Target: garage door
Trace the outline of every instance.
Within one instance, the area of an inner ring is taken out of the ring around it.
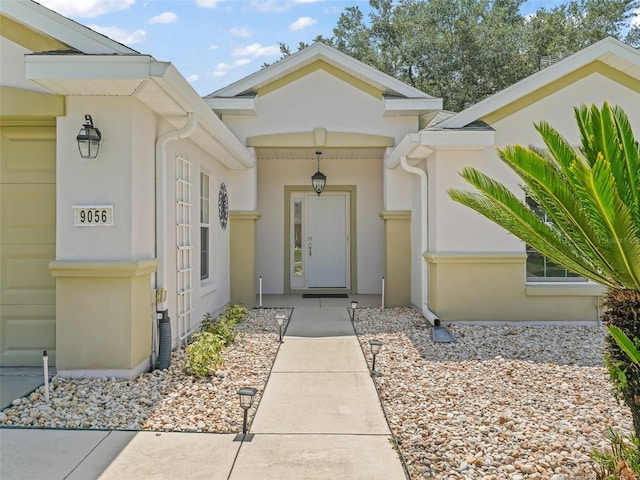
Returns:
[[[55,126],[0,126],[0,366],[31,366],[42,365],[42,351],[46,349],[51,356],[51,362],[55,362],[55,280],[50,273],[48,263],[55,258],[56,197],[56,160]]]

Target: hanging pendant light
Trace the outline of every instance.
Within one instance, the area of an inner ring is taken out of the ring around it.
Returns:
[[[319,197],[325,187],[326,183],[326,176],[320,172],[319,167],[320,156],[323,152],[316,152],[317,158],[317,171],[311,178],[312,187]]]

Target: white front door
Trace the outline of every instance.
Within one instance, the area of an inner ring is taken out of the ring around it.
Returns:
[[[292,252],[292,288],[349,288],[349,210],[350,204],[348,192],[326,192],[319,196],[314,193],[294,194],[293,205]]]

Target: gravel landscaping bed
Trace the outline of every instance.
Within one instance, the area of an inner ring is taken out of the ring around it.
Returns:
[[[454,325],[449,327],[458,342],[450,344],[433,344],[431,331],[423,317],[410,309],[358,309],[355,324],[367,361],[371,361],[368,340],[376,338],[384,343],[375,368],[384,375],[376,381],[388,420],[413,480],[431,479],[536,480],[590,480],[594,478],[590,451],[609,447],[604,435],[608,426],[624,434],[631,433],[631,416],[627,408],[612,396],[612,387],[602,360],[604,352],[603,331],[597,326]],[[251,423],[279,347],[275,314],[291,314],[289,309],[258,309],[249,311],[249,318],[237,326],[241,336],[225,351],[225,366],[212,377],[201,379],[184,373],[186,354],[182,347],[173,352],[171,366],[167,371],[153,371],[130,381],[111,378],[95,379],[64,379],[56,376],[51,382],[50,403],[46,405],[42,387],[26,398],[16,399],[13,406],[0,413],[0,425],[12,427],[110,429],[238,433],[243,427],[237,392],[243,385],[259,388],[256,400],[248,415]]]
[[[109,429],[239,433],[242,429],[242,410],[239,405],[238,390],[247,385],[259,389],[249,413],[249,425],[257,408],[278,349],[278,328],[275,321],[275,314],[291,314],[291,309],[250,309],[248,318],[235,327],[240,334],[223,355],[225,363],[215,376],[201,379],[185,373],[186,352],[184,348],[178,348],[172,354],[170,368],[164,371],[156,370],[129,381],[115,378],[87,379],[67,379],[55,376],[50,383],[50,403],[46,404],[43,387],[38,389],[28,397],[14,400],[13,406],[0,413],[0,425],[9,426],[53,428]]]
[[[357,311],[355,324],[367,361],[371,361],[368,341],[374,337],[384,342],[381,352],[376,359],[376,370],[383,374],[376,381],[390,424],[413,479],[492,479],[519,480],[528,479],[583,480],[595,478],[590,451],[609,447],[604,435],[608,426],[626,435],[632,431],[630,411],[614,398],[608,374],[603,365],[604,346],[602,329],[598,326],[535,326],[513,325],[500,326],[454,325],[448,327],[458,342],[449,344],[435,344],[422,316],[408,309],[369,309]]]

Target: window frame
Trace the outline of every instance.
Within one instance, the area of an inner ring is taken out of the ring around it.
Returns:
[[[527,257],[525,263],[525,279],[527,283],[535,284],[546,283],[556,283],[560,284],[573,283],[587,283],[588,279],[575,273],[568,269],[550,260],[530,246],[525,243],[525,252]],[[550,223],[545,212],[540,209],[533,199],[527,195],[525,199],[526,204],[530,208],[546,223]],[[542,271],[543,275],[530,275],[530,266],[535,255],[536,260],[542,260]],[[548,276],[547,272],[552,269],[564,272],[564,276]]]
[[[211,281],[212,262],[211,261],[212,242],[211,227],[211,200],[210,196],[211,188],[211,176],[207,173],[201,170],[200,175],[200,192],[199,196],[200,200],[200,263],[200,279],[201,283]]]

